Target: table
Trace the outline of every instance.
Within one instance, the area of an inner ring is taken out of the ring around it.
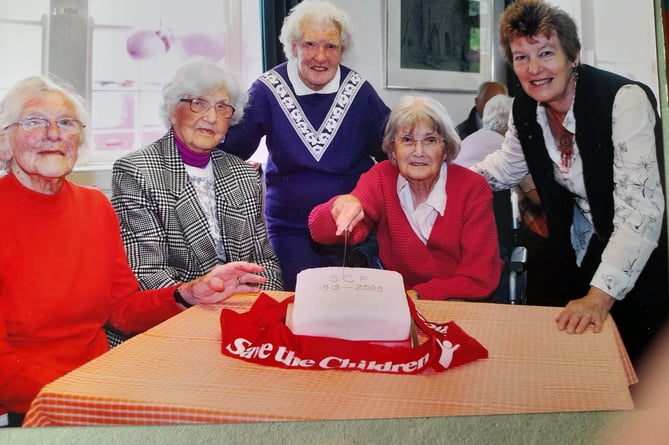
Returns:
[[[33,403],[26,417],[25,426],[71,425],[209,423],[297,420],[373,419],[379,418],[624,410],[634,408],[629,388],[637,380],[612,319],[608,317],[600,334],[569,335],[556,329],[554,319],[561,308],[493,304],[489,303],[417,301],[417,306],[429,321],[455,321],[489,350],[489,358],[443,372],[423,375],[393,375],[352,371],[287,370],[248,363],[221,355],[219,316],[222,307],[247,311],[257,295],[240,293],[221,305],[193,307],[140,335],[44,387]],[[286,298],[290,293],[270,292],[275,299]]]

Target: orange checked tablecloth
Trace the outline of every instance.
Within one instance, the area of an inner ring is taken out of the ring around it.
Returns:
[[[193,307],[148,331],[133,338],[100,357],[44,387],[33,403],[23,426],[118,424],[154,424],[354,419],[616,410],[633,409],[629,385],[636,382],[636,377],[611,317],[606,321],[600,334],[571,335],[558,331],[554,320],[560,308],[448,301],[444,302],[418,301],[416,306],[428,320],[441,322],[453,320],[488,349],[490,357],[439,373],[430,371],[417,375],[394,375],[356,371],[287,370],[248,363],[221,355],[219,315],[222,306],[246,312],[257,296],[246,294],[233,296],[222,305]],[[276,299],[286,298],[290,293],[269,292]]]

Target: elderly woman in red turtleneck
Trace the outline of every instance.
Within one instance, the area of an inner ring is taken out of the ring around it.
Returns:
[[[248,292],[255,288],[241,283],[264,284],[261,266],[244,262],[231,263],[215,267],[205,275],[154,290],[140,291],[138,282],[128,265],[115,213],[106,196],[97,189],[76,185],[66,179],[87,139],[86,129],[87,115],[81,99],[69,90],[43,77],[31,77],[18,82],[0,102],[0,213],[0,231],[3,235],[0,250],[0,409],[8,411],[10,426],[19,426],[33,399],[44,385],[107,351],[109,347],[103,326],[109,322],[125,333],[132,334],[145,330],[196,303],[216,303],[237,292]]]

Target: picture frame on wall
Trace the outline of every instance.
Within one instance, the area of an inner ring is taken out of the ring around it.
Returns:
[[[493,0],[387,0],[387,16],[386,39],[387,49],[386,88],[476,92],[481,83],[493,79],[493,41],[494,23]]]

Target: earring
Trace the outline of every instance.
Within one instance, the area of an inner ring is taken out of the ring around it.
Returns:
[[[578,74],[579,76],[578,69],[579,64],[573,64],[572,67],[571,72],[572,76],[574,76],[577,80],[578,78]]]

